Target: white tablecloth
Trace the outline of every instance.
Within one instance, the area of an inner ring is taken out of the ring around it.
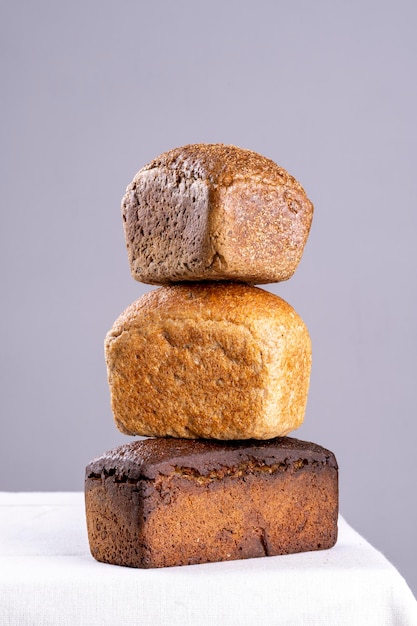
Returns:
[[[417,604],[405,581],[384,556],[373,548],[340,517],[338,543],[332,550],[283,556],[152,570],[131,569],[98,563],[90,555],[87,540],[82,493],[0,493],[0,626],[82,626],[176,625],[187,626],[270,626],[274,625],[379,626],[417,626]]]

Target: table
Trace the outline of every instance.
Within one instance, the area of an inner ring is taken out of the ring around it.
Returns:
[[[0,493],[0,625],[5,626],[119,626],[141,625],[222,626],[324,625],[333,626],[417,626],[417,603],[405,581],[385,557],[368,543],[340,516],[338,543],[330,550],[283,556],[151,570],[132,569],[98,563],[89,554],[82,493]]]

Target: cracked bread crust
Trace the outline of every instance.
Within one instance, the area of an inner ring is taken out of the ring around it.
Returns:
[[[161,567],[257,557],[331,548],[337,540],[338,495],[338,472],[336,460],[332,452],[314,444],[285,437],[262,442],[222,442],[167,439],[147,439],[122,446],[94,460],[87,466],[85,488],[87,523],[91,553],[99,561],[139,568]]]
[[[128,187],[122,201],[122,215],[131,274],[136,280],[151,284],[167,284],[175,282],[211,280],[234,280],[257,284],[280,282],[292,276],[301,258],[311,225],[313,206],[302,187],[290,174],[270,160],[252,151],[221,144],[194,144],[168,151],[142,168]]]
[[[112,408],[117,427],[126,434],[162,437],[232,439],[266,439],[287,434],[301,425],[306,408],[311,364],[311,343],[306,326],[290,305],[274,294],[246,284],[221,282],[186,284],[161,287],[146,294],[136,301],[117,319],[104,341]]]

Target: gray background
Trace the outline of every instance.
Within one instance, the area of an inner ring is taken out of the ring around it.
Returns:
[[[2,94],[1,101],[1,263],[3,278],[1,317],[1,490],[82,490],[84,465],[100,452],[130,440],[117,431],[111,417],[102,342],[113,321],[127,305],[150,288],[130,278],[119,210],[121,196],[137,170],[164,150],[191,142],[224,142],[250,148],[273,159],[300,180],[315,205],[314,223],[301,265],[291,281],[267,287],[288,300],[303,317],[312,335],[314,360],[307,416],[296,436],[325,445],[336,453],[340,466],[341,511],[350,523],[391,559],[416,593],[416,369],[416,115],[417,107],[415,26],[417,14],[415,1],[296,1],[289,3],[266,1],[88,1],[1,1]]]

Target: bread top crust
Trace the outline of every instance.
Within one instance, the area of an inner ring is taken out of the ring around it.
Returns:
[[[288,437],[277,437],[270,440],[222,441],[169,438],[148,438],[120,446],[92,460],[86,468],[86,478],[114,474],[118,480],[123,477],[130,480],[138,480],[142,478],[155,479],[159,474],[169,475],[178,468],[195,470],[204,477],[211,472],[238,464],[254,464],[270,466],[282,463],[289,465],[300,459],[306,465],[311,462],[317,462],[337,469],[337,460],[332,452],[316,444]]]
[[[235,146],[218,143],[216,144],[190,144],[167,151],[153,160],[138,172],[137,177],[143,172],[156,168],[165,168],[171,170],[176,170],[189,178],[200,179],[218,185],[230,186],[237,178],[241,180],[251,180],[256,179],[260,182],[276,186],[289,185],[306,194],[297,180],[283,168],[278,166],[274,161],[253,151]]]
[[[282,318],[284,331],[288,330],[289,320],[304,327],[304,323],[292,306],[280,297],[261,288],[244,283],[229,281],[208,281],[190,284],[180,283],[155,289],[145,294],[131,304],[118,318],[114,323],[106,338],[106,343],[116,338],[123,332],[135,328],[142,328],[143,324],[151,319],[156,322],[160,318],[168,319],[172,317],[178,320],[183,319],[208,320],[241,324],[251,329],[263,324],[263,320],[270,319],[275,324]]]
[[[227,188],[238,182],[249,182],[261,185],[284,189],[289,192],[293,192],[296,196],[285,198],[291,211],[298,212],[300,203],[303,204],[303,212],[309,215],[310,225],[314,207],[300,183],[283,168],[279,166],[272,160],[254,151],[231,145],[217,143],[215,144],[190,144],[167,151],[154,159],[140,169],[126,189],[126,193],[122,200],[122,212],[130,200],[131,193],[136,187],[145,173],[154,169],[178,172],[178,184],[182,177],[204,181],[214,188]]]

